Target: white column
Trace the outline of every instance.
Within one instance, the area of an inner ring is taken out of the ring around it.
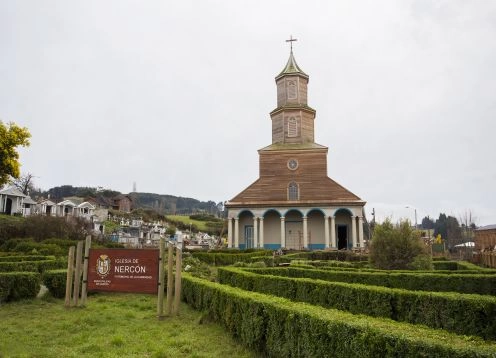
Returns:
[[[361,215],[358,219],[358,245],[361,249],[362,248],[364,247],[363,236],[363,218]]]
[[[262,217],[258,218],[260,219],[260,248],[264,249],[264,218]]]
[[[335,223],[335,216],[332,216],[330,217],[331,221],[331,247],[333,248],[337,248],[336,238]]]
[[[285,247],[286,243],[285,236],[285,217],[281,217],[281,223],[280,227],[281,231],[281,248]]]
[[[326,214],[325,216],[324,214],[324,222],[325,240],[325,248],[329,248],[330,243],[329,240],[329,219]]]
[[[356,216],[351,216],[352,234],[352,248],[356,248],[357,247],[357,243],[356,226]]]
[[[239,248],[239,218],[236,217],[235,220],[234,234],[234,238],[235,248]]]
[[[258,219],[255,215],[253,218],[253,226],[254,244],[254,248],[258,248]]]
[[[228,226],[228,248],[232,248],[233,246],[232,227],[232,218],[228,218],[227,222]]]
[[[303,246],[304,248],[308,248],[308,220],[307,216],[304,216],[303,219]]]

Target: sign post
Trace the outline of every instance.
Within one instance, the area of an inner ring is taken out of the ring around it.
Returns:
[[[182,250],[178,247],[176,247],[176,271],[175,284],[174,301],[173,312],[174,316],[179,314],[179,309],[181,294],[181,281],[182,259]]]
[[[87,291],[88,269],[89,251],[91,244],[91,237],[89,234],[86,238],[84,254],[83,276],[82,288],[81,297],[81,306],[83,306],[86,304],[87,296]]]
[[[162,320],[164,316],[163,314],[164,308],[164,281],[164,277],[165,271],[164,273],[165,253],[165,244],[164,237],[160,239],[159,272],[158,294],[157,311],[158,320]]]
[[[166,313],[169,317],[170,316],[172,311],[173,287],[173,244],[169,242],[168,245],[168,266],[167,273],[168,271],[167,280],[167,308]]]
[[[67,273],[66,280],[66,284],[65,303],[65,307],[70,307],[71,301],[71,295],[73,278],[74,262],[74,256],[75,248],[76,247],[72,246],[69,248],[68,259]]]

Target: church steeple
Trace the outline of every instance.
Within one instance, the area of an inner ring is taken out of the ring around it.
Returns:
[[[290,55],[287,64],[283,69],[275,78],[277,89],[277,108],[270,113],[272,121],[272,144],[280,143],[297,144],[310,143],[314,143],[314,126],[315,110],[308,106],[307,101],[307,92],[309,77],[297,64],[293,54],[292,46],[292,42],[297,40],[291,37],[287,42],[291,43]]]
[[[291,49],[290,56],[286,65],[279,75],[276,76],[276,81],[280,78],[286,75],[298,75],[307,79],[308,81],[309,77],[305,72],[303,72],[297,64],[293,54],[293,51]]]

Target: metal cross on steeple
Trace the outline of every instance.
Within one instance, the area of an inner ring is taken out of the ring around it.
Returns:
[[[290,39],[289,39],[285,41],[290,43],[290,48],[292,53],[292,45],[294,41],[297,41],[297,39],[293,39],[292,36],[293,35],[290,35]]]

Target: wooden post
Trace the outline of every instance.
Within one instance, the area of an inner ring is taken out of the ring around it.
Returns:
[[[165,248],[165,239],[161,237],[160,242],[159,267],[159,276],[158,291],[157,314],[159,320],[162,320],[164,316],[164,282],[164,278]]]
[[[170,317],[172,309],[173,281],[173,244],[169,243],[168,244],[168,263],[167,274],[168,272],[167,281],[167,301],[166,314]]]
[[[76,253],[76,257],[75,270],[74,277],[73,300],[73,306],[77,306],[78,305],[80,289],[81,277],[82,260],[83,248],[83,241],[79,241],[77,245]]]
[[[73,278],[74,262],[74,256],[75,248],[76,247],[72,246],[69,248],[68,259],[67,273],[66,284],[65,303],[65,307],[70,307],[71,301],[71,295]]]
[[[91,235],[87,235],[89,236],[86,236],[86,240],[84,254],[83,276],[82,288],[80,305],[83,306],[86,304],[87,296],[87,286],[88,270],[89,252],[91,245]]]
[[[180,248],[176,247],[176,271],[175,284],[174,299],[173,314],[178,316],[179,312],[179,308],[181,296],[181,281],[182,259],[182,251]]]

